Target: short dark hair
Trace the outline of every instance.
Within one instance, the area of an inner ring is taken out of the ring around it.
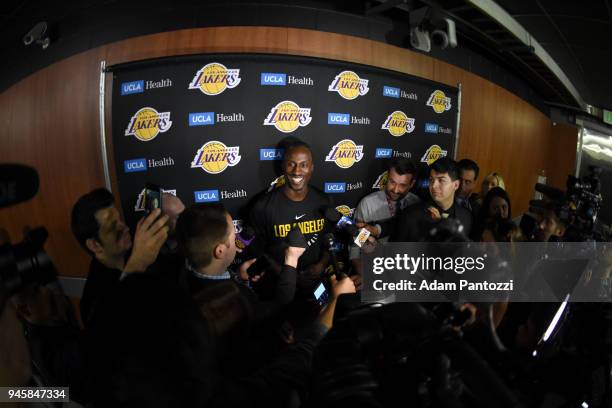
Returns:
[[[410,174],[416,177],[416,167],[412,161],[406,158],[402,157],[397,157],[392,159],[389,163],[388,170],[394,169],[399,175]]]
[[[309,144],[300,140],[297,139],[293,139],[286,142],[283,147],[284,149],[283,160],[286,160],[288,153],[292,150],[298,149],[299,148],[303,148],[309,151],[311,155],[312,156],[313,156],[312,151],[312,149]]]
[[[459,179],[458,167],[455,161],[447,157],[443,157],[438,159],[430,165],[430,169],[438,173],[448,173],[449,177],[454,181]]]
[[[86,245],[86,241],[91,238],[95,239],[99,239],[99,232],[100,226],[95,217],[96,212],[114,205],[114,198],[111,192],[104,188],[98,188],[80,197],[74,205],[71,214],[71,229],[74,236],[82,247],[89,253],[91,252]]]
[[[199,268],[208,266],[211,263],[215,246],[225,241],[229,232],[226,217],[227,211],[222,203],[199,203],[189,207],[182,212],[177,221],[176,230],[176,237],[182,252],[192,267]]]
[[[461,159],[457,164],[458,167],[460,171],[466,170],[470,170],[474,171],[475,175],[475,180],[478,179],[479,173],[479,168],[476,162],[470,159],[464,158],[466,159]]]

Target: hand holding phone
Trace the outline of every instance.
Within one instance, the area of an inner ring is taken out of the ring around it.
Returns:
[[[145,186],[144,201],[144,207],[146,215],[150,214],[154,209],[158,208],[162,211],[162,191],[160,186],[152,184],[148,184]]]

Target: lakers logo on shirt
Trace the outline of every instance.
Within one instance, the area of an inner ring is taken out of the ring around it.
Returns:
[[[325,218],[321,218],[312,220],[297,221],[292,223],[282,224],[273,224],[274,233],[276,237],[282,238],[286,237],[291,230],[292,229],[297,226],[304,235],[309,234],[315,234],[308,242],[308,246],[311,246],[311,241],[314,242],[318,236],[318,232],[322,231],[325,224]]]
[[[125,136],[134,135],[139,141],[148,141],[152,140],[160,133],[166,132],[171,127],[172,123],[170,120],[170,112],[159,112],[155,109],[151,107],[144,107],[137,111],[132,117],[125,131]]]
[[[217,141],[209,141],[198,150],[191,164],[191,168],[201,168],[208,173],[213,174],[218,174],[224,171],[229,166],[233,167],[239,163],[241,159],[238,146],[232,147],[227,147],[224,143]]]
[[[263,123],[263,125],[268,125],[273,126],[278,130],[284,133],[290,133],[301,127],[307,126],[311,121],[310,108],[301,108],[293,101],[286,100],[278,103],[277,105],[273,107]]]
[[[440,158],[445,156],[447,155],[447,151],[443,150],[442,149],[439,145],[431,145],[427,150],[421,159],[421,162],[428,163],[426,164],[430,165]]]
[[[189,85],[188,89],[198,89],[206,95],[217,95],[223,92],[227,89],[235,88],[241,82],[240,73],[240,69],[230,69],[219,63],[214,62],[206,65],[197,72]]]
[[[406,133],[410,133],[414,131],[415,127],[415,119],[413,118],[407,117],[407,115],[401,111],[395,111],[389,115],[383,124],[381,128],[389,131],[392,136],[399,137]]]
[[[439,90],[435,90],[430,96],[426,104],[428,106],[432,107],[435,112],[439,114],[451,109],[451,99],[445,95],[443,91]]]
[[[337,75],[329,86],[328,91],[336,92],[345,99],[352,100],[358,97],[367,94],[369,90],[368,85],[369,80],[360,78],[357,74],[351,71],[343,71]]]
[[[375,182],[372,187],[373,189],[377,189],[382,190],[385,188],[388,181],[388,171],[384,172],[378,176]]]
[[[343,139],[332,147],[325,160],[328,162],[335,162],[337,166],[345,169],[352,167],[355,163],[360,161],[363,157],[363,145],[356,145],[351,139]]]

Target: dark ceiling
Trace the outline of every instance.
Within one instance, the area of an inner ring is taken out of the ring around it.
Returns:
[[[233,16],[218,17],[213,21],[209,11],[211,4],[224,4],[227,10],[241,11],[243,5],[274,4],[270,1],[199,2],[173,1],[136,1],[96,0],[70,1],[5,0],[0,5],[0,49],[3,59],[0,75],[5,77],[0,87],[3,89],[37,69],[85,49],[132,36],[182,28],[204,26],[224,22],[229,25]],[[611,0],[560,1],[550,0],[497,0],[498,4],[514,17],[547,51],[567,75],[587,104],[612,109],[612,87],[607,76],[612,70],[612,17]],[[540,67],[526,66],[525,62],[515,63],[516,53],[504,54],[494,41],[484,41],[472,30],[476,22],[484,19],[467,10],[467,0],[406,0],[393,2],[404,9],[392,8],[381,13],[367,14],[368,19],[389,20],[398,25],[408,25],[408,11],[426,4],[455,12],[458,17],[465,17],[466,26],[458,23],[459,46],[485,54],[535,89],[544,101],[576,106],[571,97],[551,75]],[[369,8],[386,2],[382,0],[362,1],[320,1],[277,2],[275,7],[285,7],[289,3],[313,10],[319,8],[364,18]],[[25,47],[22,42],[23,35],[39,21],[48,21],[51,25],[53,44],[48,51],[35,46]],[[301,21],[299,15],[289,19],[279,20],[277,25],[309,26]],[[357,18],[340,31],[360,30]],[[260,15],[257,21],[251,16],[253,25],[263,21],[264,15]],[[323,24],[319,13],[317,28]],[[384,38],[389,42],[390,34],[385,34]],[[375,35],[366,33],[371,39]]]
[[[612,72],[612,9],[610,0],[565,1],[551,0],[531,0],[527,1],[505,0],[495,1],[510,14],[540,43],[567,75],[587,103],[612,110],[612,84],[609,77]]]

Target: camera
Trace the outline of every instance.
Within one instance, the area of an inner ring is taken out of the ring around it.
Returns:
[[[0,312],[8,298],[20,292],[29,286],[38,284],[43,285],[56,279],[56,271],[50,257],[44,250],[44,245],[48,237],[48,232],[43,226],[32,229],[25,229],[23,242],[12,245],[8,243],[0,246]],[[0,191],[4,192],[0,197],[0,208],[8,207],[29,200],[38,193],[39,179],[36,170],[28,166],[12,164],[1,164],[0,169]]]
[[[48,48],[50,44],[50,38],[48,32],[48,26],[47,22],[39,22],[23,37],[23,41],[24,45],[28,46],[35,42],[40,45],[44,49]]]
[[[20,292],[25,288],[31,285],[42,285],[53,281],[56,277],[56,272],[50,257],[44,250],[44,244],[48,237],[48,231],[43,227],[39,227],[25,232],[23,241],[13,245],[7,244],[0,247],[0,291],[9,297]]]
[[[602,169],[596,166],[589,166],[589,174],[579,178],[568,174],[566,182],[566,192],[547,185],[538,183],[535,186],[535,190],[546,196],[549,200],[531,200],[529,209],[532,213],[541,214],[551,207],[558,218],[568,227],[564,237],[564,241],[575,242],[590,241],[594,240],[603,241],[603,234],[597,231],[596,224],[603,199],[601,195],[601,184],[600,177]]]

